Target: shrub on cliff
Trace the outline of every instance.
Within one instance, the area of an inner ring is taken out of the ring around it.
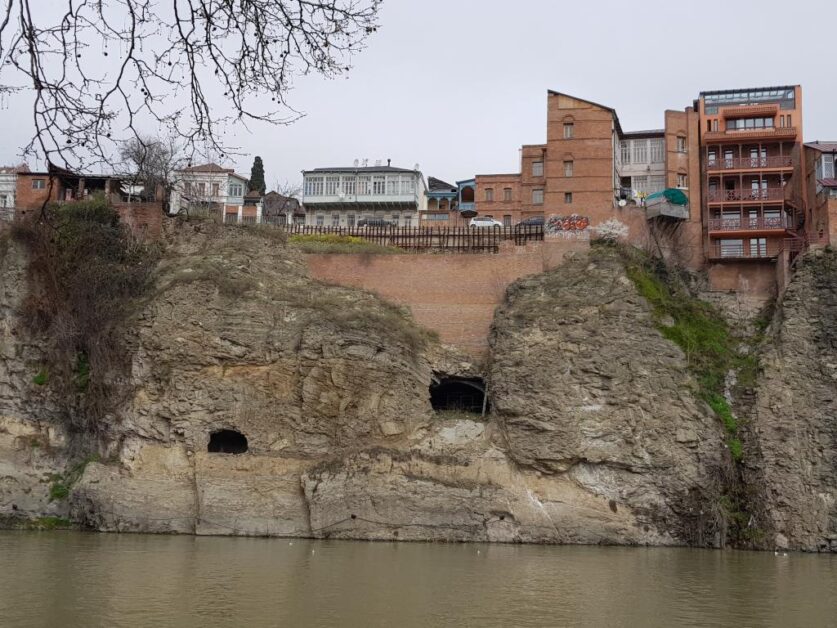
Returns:
[[[95,432],[101,427],[101,422],[122,396],[129,362],[122,325],[133,311],[135,303],[146,293],[157,256],[154,248],[136,241],[120,222],[118,214],[101,196],[88,200],[47,208],[36,222],[16,223],[13,236],[27,248],[29,255],[30,290],[23,306],[23,316],[33,332],[42,338],[50,375],[48,385],[60,404],[67,427],[72,431]]]

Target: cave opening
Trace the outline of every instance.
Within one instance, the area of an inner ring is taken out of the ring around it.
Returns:
[[[208,446],[208,453],[241,454],[248,451],[248,442],[246,437],[240,432],[234,430],[222,429],[211,434]]]
[[[431,405],[435,411],[450,411],[480,414],[488,410],[488,403],[486,397],[484,379],[474,377],[454,377],[443,375],[436,375],[430,388]]]

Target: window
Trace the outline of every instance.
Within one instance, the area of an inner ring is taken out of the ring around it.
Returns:
[[[544,189],[533,189],[532,194],[532,203],[536,205],[543,204],[544,200]]]
[[[192,186],[191,182],[185,182],[184,185],[184,193],[187,195],[191,195],[192,191]]]
[[[572,204],[573,200],[573,194],[570,192],[566,192],[564,195],[564,200],[565,204]]]
[[[755,239],[750,239],[750,257],[765,257],[767,254],[766,238],[757,238]]]
[[[215,197],[219,196],[219,184],[217,183],[212,183],[212,196]]]
[[[665,188],[665,175],[654,175],[649,177],[648,193],[651,194],[663,191]]]
[[[633,162],[637,164],[644,164],[648,162],[647,140],[636,140],[632,141],[633,153]]]
[[[543,161],[533,161],[532,164],[532,177],[542,177],[544,173],[543,166]]]
[[[707,157],[708,165],[711,166],[715,166],[717,162],[717,154],[715,150],[711,150],[707,152]]]
[[[743,240],[739,239],[728,239],[724,240],[720,240],[720,257],[740,257],[743,255],[744,245]]]
[[[342,185],[342,192],[346,195],[354,195],[356,192],[356,181],[355,177],[343,177],[341,185]]]
[[[678,136],[676,142],[676,148],[677,152],[682,153],[687,153],[686,138],[684,137]]]
[[[678,174],[677,177],[677,187],[680,188],[687,188],[687,175],[683,174]]]
[[[411,214],[405,214],[403,218],[403,226],[408,228],[413,226],[412,225],[413,215]]]
[[[340,176],[327,176],[325,179],[325,196],[336,196],[339,185]]]
[[[627,165],[631,164],[631,147],[629,142],[623,139],[620,143],[620,149],[621,163]]]
[[[235,197],[239,197],[243,195],[243,188],[242,184],[230,184],[229,189],[229,195]],[[198,184],[199,194],[203,194],[203,184]]]
[[[707,132],[711,132],[712,128],[712,122],[711,120],[707,120]]]
[[[568,122],[570,123],[564,123],[563,125],[564,139],[572,139],[574,136],[574,123]]]
[[[401,176],[401,194],[406,195],[415,194],[415,181],[413,177],[409,175]]]
[[[504,227],[510,227],[512,224],[512,216],[510,215],[504,215],[503,218],[503,223]]]
[[[573,175],[573,161],[564,161],[564,176],[567,177],[572,177]]]
[[[714,132],[718,132],[719,130],[719,120],[716,119],[712,121],[712,129]]]
[[[636,196],[643,196],[647,195],[648,191],[648,176],[633,176],[632,179],[632,188]]]
[[[830,179],[835,178],[835,154],[823,154],[821,161],[821,169],[819,166],[817,178],[822,179]]]
[[[334,227],[339,227],[340,223],[340,214],[338,213],[333,213],[331,217],[332,218],[331,222],[331,226]]]
[[[306,182],[306,186],[305,193],[306,196],[321,196],[323,192],[323,177],[309,177]],[[230,190],[230,194],[233,195],[232,190],[234,186],[231,186]]]
[[[396,226],[398,226],[400,217],[400,214],[396,213],[393,213],[391,219],[392,217],[392,223]]]
[[[486,188],[485,191],[485,201],[488,202],[493,202],[494,198],[494,192],[493,188]]]
[[[370,176],[359,176],[357,179],[357,195],[362,196],[370,194],[371,189],[370,180]]]
[[[316,217],[316,225],[319,226],[323,226],[324,224],[324,215],[319,213]]]
[[[201,183],[197,183],[197,193],[200,197],[205,195],[205,183],[203,182],[199,182]]]
[[[425,216],[425,220],[432,221],[445,221],[449,220],[449,215],[446,213],[430,213]]]
[[[350,227],[354,227],[355,225],[356,218],[355,214],[348,214],[347,217],[347,226]]]
[[[396,196],[400,194],[400,178],[397,176],[387,177],[386,185],[387,195]]]
[[[510,188],[504,188],[504,196],[503,200],[506,202],[511,202],[512,200],[512,189]]]
[[[45,189],[45,179],[33,179],[32,182],[32,189]]]
[[[782,115],[780,117],[780,126],[781,128],[785,128],[786,126],[785,121],[785,117],[786,116]]]
[[[757,118],[746,118],[730,119],[726,121],[726,130],[747,130],[754,129],[771,128],[774,126],[774,122],[773,118],[767,117],[761,117]],[[789,125],[790,116],[787,116],[788,124]]]
[[[380,176],[372,176],[372,195],[385,195],[386,191],[386,177],[378,175]]]
[[[787,126],[788,127],[792,127],[793,125],[792,126],[791,114],[787,114],[786,118]],[[773,124],[769,125],[772,126],[772,125]]]
[[[651,163],[663,163],[665,160],[665,141],[661,138],[656,139],[652,139],[650,143],[651,145]]]

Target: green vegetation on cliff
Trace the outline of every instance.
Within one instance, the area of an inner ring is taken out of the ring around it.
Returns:
[[[326,233],[324,234],[302,234],[290,236],[289,243],[304,253],[356,254],[402,254],[406,252],[402,249],[377,244],[360,237]]]
[[[738,437],[738,424],[725,394],[729,372],[739,373],[748,381],[755,373],[758,364],[752,355],[741,355],[737,349],[740,342],[731,332],[724,318],[715,308],[691,295],[683,282],[661,263],[642,254],[637,250],[622,249],[628,276],[634,283],[638,291],[652,306],[657,327],[665,337],[679,346],[686,355],[689,366],[698,383],[697,395],[706,402],[721,420],[727,433],[727,444],[733,459],[738,462],[743,459],[742,444]]]

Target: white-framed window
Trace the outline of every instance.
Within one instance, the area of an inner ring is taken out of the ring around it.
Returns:
[[[632,140],[633,150],[633,163],[638,164],[644,164],[648,163],[648,145],[647,140]]]
[[[390,196],[396,196],[400,194],[400,176],[388,176],[386,184],[386,194]]]
[[[197,192],[198,196],[204,196],[205,194],[206,186],[205,182],[200,182],[196,184]],[[240,195],[235,195],[238,196]]]
[[[310,177],[306,180],[305,193],[306,196],[321,196],[323,193],[323,178],[319,176],[313,176],[315,177]],[[232,185],[231,187],[231,196],[232,194]]]
[[[679,136],[676,139],[676,151],[680,153],[686,153],[687,151],[686,138]]]
[[[493,188],[486,188],[485,191],[485,201],[488,202],[493,202],[494,200],[494,192]]]
[[[382,175],[374,175],[372,178],[372,195],[386,195],[386,177]]]
[[[46,185],[46,180],[41,178],[37,178],[32,180],[32,189],[36,189],[38,190],[45,189]]]
[[[532,189],[532,204],[539,205],[544,203],[544,189]]]
[[[407,196],[415,193],[415,180],[412,176],[408,175],[403,175],[401,178],[401,195]]]
[[[367,175],[362,175],[357,178],[357,196],[363,196],[371,194],[371,178]]]
[[[449,214],[445,213],[430,213],[426,215],[425,214],[424,219],[430,221],[449,221]]]
[[[510,215],[504,215],[503,218],[503,223],[504,227],[511,227],[512,225],[512,216]]]
[[[649,177],[648,189],[648,193],[651,194],[663,191],[665,188],[665,175],[653,175]]]
[[[341,182],[341,191],[346,195],[354,195],[356,190],[356,178],[353,176],[343,176]]]
[[[511,202],[512,200],[512,189],[510,188],[504,188],[504,201],[507,202]]]
[[[655,138],[650,141],[651,163],[664,163],[665,159],[665,140],[662,138]]]
[[[333,213],[331,216],[331,226],[334,227],[338,227],[340,224],[340,214],[338,213]]]
[[[766,238],[753,238],[749,240],[750,244],[750,257],[765,257],[767,254],[767,242]]]
[[[543,165],[544,167],[543,161],[532,161],[532,177],[542,177],[544,173]]]
[[[719,245],[721,257],[743,257],[744,243],[742,239],[725,239],[720,241]]]
[[[634,192],[638,196],[647,194],[648,190],[648,176],[633,176],[631,182],[631,186]]]
[[[688,186],[688,179],[687,175],[683,174],[677,174],[677,187],[680,188],[687,188]]]
[[[0,195],[0,207],[7,207],[7,196],[5,195]]]
[[[826,179],[835,178],[835,154],[823,154],[817,164],[817,168],[816,179]]]
[[[574,136],[574,123],[570,122],[563,123],[563,135],[565,139],[572,139]]]
[[[213,197],[218,197],[219,195],[219,183],[212,183],[211,186],[211,193]]]
[[[622,140],[620,143],[620,151],[621,163],[627,165],[631,165],[631,149],[630,142],[626,140]]]
[[[353,227],[355,226],[356,218],[355,214],[348,214],[347,217],[347,226],[349,227]]]
[[[316,225],[319,226],[323,226],[324,224],[325,216],[322,214],[318,214],[316,217]]]
[[[565,204],[572,204],[573,202],[573,193],[571,192],[565,192],[564,196],[564,200]]]
[[[570,160],[564,162],[564,177],[572,177],[573,175],[574,162]]]
[[[326,176],[325,181],[325,196],[335,196],[337,192],[339,186],[340,178],[339,176]]]
[[[233,197],[239,197],[243,196],[243,185],[239,183],[233,183],[229,185],[229,195]],[[203,194],[203,184],[198,184],[199,190],[199,194]]]

